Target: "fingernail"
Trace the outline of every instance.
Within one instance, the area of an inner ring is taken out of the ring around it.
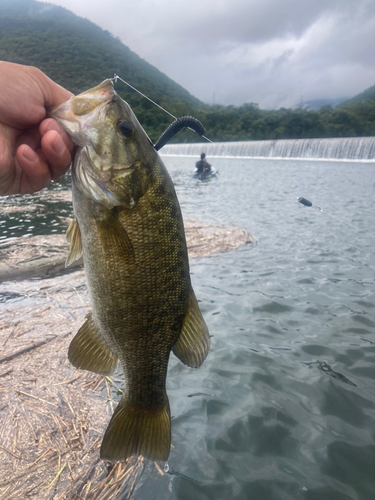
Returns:
[[[29,148],[25,148],[23,152],[23,155],[29,162],[34,163],[35,163],[39,161],[39,157],[36,152],[34,152],[31,148],[27,147]]]
[[[52,146],[52,148],[57,155],[61,155],[64,151],[65,149],[65,145],[63,141],[60,136],[57,136],[51,146]]]

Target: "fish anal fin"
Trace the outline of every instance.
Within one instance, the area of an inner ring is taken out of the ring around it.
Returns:
[[[101,337],[96,331],[90,312],[85,322],[71,342],[69,347],[68,356],[70,363],[77,368],[104,375],[110,375],[115,369],[117,365],[118,359],[109,349],[105,344]]]
[[[202,315],[196,298],[193,290],[191,289],[188,301],[188,306],[179,337],[173,348],[174,354],[185,364],[191,367],[196,368],[200,366],[208,355],[210,344],[210,339],[208,329]]]
[[[70,224],[66,233],[66,238],[70,245],[70,251],[65,263],[65,267],[69,267],[72,263],[80,258],[82,254],[82,242],[80,229],[77,220],[73,219]]]
[[[169,404],[159,407],[152,407],[134,406],[127,403],[125,397],[123,397],[116,409],[105,433],[101,447],[100,454],[101,459],[106,459],[112,461],[124,460],[132,456],[141,455],[151,460],[158,460],[167,461],[170,452],[171,432]]]

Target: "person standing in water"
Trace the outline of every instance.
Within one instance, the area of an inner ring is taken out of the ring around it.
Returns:
[[[210,173],[211,171],[211,164],[208,163],[205,158],[207,158],[206,157],[205,153],[201,153],[201,159],[197,162],[196,163],[196,167],[198,175],[206,175]]]

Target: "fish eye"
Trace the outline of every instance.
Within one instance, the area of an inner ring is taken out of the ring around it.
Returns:
[[[133,134],[134,130],[133,124],[129,121],[125,119],[120,119],[118,122],[118,127],[123,136],[129,137]]]

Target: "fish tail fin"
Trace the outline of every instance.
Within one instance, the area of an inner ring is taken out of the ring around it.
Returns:
[[[171,435],[170,412],[168,398],[166,405],[152,407],[139,406],[130,405],[124,396],[116,408],[104,436],[100,452],[100,458],[112,461],[124,460],[129,457],[137,455],[141,455],[151,460],[156,460],[167,461],[170,451]]]

